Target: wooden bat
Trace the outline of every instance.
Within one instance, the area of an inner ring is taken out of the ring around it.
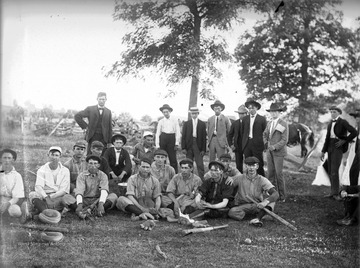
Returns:
[[[266,208],[263,208],[264,211],[275,219],[279,221],[285,225],[293,230],[297,231],[297,228],[288,222],[284,219],[279,216],[273,212]],[[247,195],[245,196],[255,204],[258,204],[258,202],[257,202],[252,198],[249,196]]]
[[[183,231],[184,234],[187,235],[194,233],[198,233],[205,232],[217,229],[225,228],[229,226],[228,224],[224,225],[210,227],[198,228],[196,228],[184,230]]]
[[[50,226],[42,226],[24,225],[16,223],[10,223],[10,226],[15,227],[30,229],[44,231],[49,231],[60,232],[67,233],[70,231],[66,228]]]

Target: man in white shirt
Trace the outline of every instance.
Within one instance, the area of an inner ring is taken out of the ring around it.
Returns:
[[[168,154],[170,165],[174,168],[176,173],[178,172],[178,167],[176,154],[180,141],[180,127],[177,119],[170,116],[170,115],[173,110],[168,104],[164,104],[163,106],[158,109],[163,113],[164,117],[159,122],[157,127],[156,136],[156,147],[165,150]]]

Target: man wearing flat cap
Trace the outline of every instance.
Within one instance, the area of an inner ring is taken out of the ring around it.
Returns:
[[[86,146],[86,141],[82,140],[78,141],[77,141],[73,147],[73,154],[72,158],[71,158],[64,163],[64,166],[68,168],[70,172],[70,193],[72,193],[75,188],[76,184],[76,180],[79,174],[87,169],[85,158]]]
[[[341,109],[335,106],[331,106],[329,110],[331,114],[331,122],[328,124],[326,138],[322,149],[321,160],[323,161],[326,152],[328,157],[327,161],[328,173],[330,178],[331,188],[331,192],[329,197],[334,198],[336,200],[340,200],[339,194],[339,172],[338,172],[341,162],[343,154],[348,150],[348,146],[351,141],[357,136],[357,132],[355,128],[350,125],[346,120],[341,118],[340,115],[343,111]]]
[[[230,210],[228,214],[230,218],[240,221],[243,220],[246,214],[256,214],[256,217],[249,221],[252,226],[262,227],[263,223],[261,221],[266,212],[262,208],[266,208],[272,211],[274,210],[275,202],[278,199],[279,195],[274,186],[269,180],[257,173],[260,161],[255,157],[248,157],[244,160],[246,168],[246,173],[237,176],[233,178],[233,186],[238,188],[235,198],[234,205]],[[254,204],[248,197],[253,199],[258,202],[258,204]]]
[[[178,171],[176,151],[177,152],[180,141],[180,128],[178,120],[170,115],[173,110],[168,104],[164,104],[163,106],[159,108],[163,114],[165,118],[160,119],[157,127],[156,134],[156,148],[164,149],[167,153],[169,158],[170,164],[174,169],[177,174],[177,170]]]
[[[122,182],[126,182],[131,175],[132,170],[132,166],[130,156],[127,150],[123,148],[127,141],[126,137],[120,134],[115,134],[111,139],[111,143],[115,146],[110,148],[105,151],[104,156],[108,163],[111,169],[110,174],[111,178],[115,180],[116,183],[118,180]]]
[[[191,115],[191,119],[187,121],[183,124],[181,145],[187,158],[191,159],[195,159],[196,164],[199,178],[203,179],[204,175],[204,166],[203,157],[206,151],[206,123],[199,119],[198,120],[199,110],[197,107],[191,107],[189,111]]]
[[[197,190],[202,184],[202,180],[198,176],[193,173],[193,161],[190,159],[184,159],[179,162],[181,171],[172,178],[167,187],[166,191],[167,195],[162,196],[162,207],[169,208],[173,210],[175,215],[179,215],[179,208],[182,213],[189,214],[196,210],[195,197]]]
[[[267,161],[267,171],[268,175],[267,177],[276,187],[280,197],[279,201],[285,202],[286,194],[285,181],[283,175],[283,166],[284,158],[287,153],[288,131],[288,124],[284,120],[280,118],[280,114],[284,111],[284,107],[278,103],[272,103],[267,111],[270,113],[272,120],[268,123],[266,128],[263,134],[263,138],[266,151]]]
[[[105,145],[110,145],[112,134],[112,115],[110,110],[104,106],[107,100],[105,92],[99,92],[97,98],[98,105],[90,106],[74,115],[74,118],[77,123],[82,129],[86,130],[85,140],[90,144],[94,141],[99,141]],[[90,148],[88,148],[87,154],[90,154]],[[83,119],[88,118],[88,123]]]
[[[154,151],[154,160],[151,164],[151,170],[150,168],[151,175],[157,179],[160,183],[161,187],[161,193],[165,194],[166,192],[167,187],[170,181],[176,173],[175,172],[174,168],[166,163],[166,162],[168,155],[166,151],[161,149],[158,149]]]
[[[136,174],[138,171],[138,167],[140,164],[140,159],[144,158],[145,157],[149,159],[153,159],[154,157],[154,152],[156,149],[154,145],[154,135],[152,132],[148,131],[144,131],[143,136],[143,140],[138,143],[135,145],[133,151],[130,153],[134,156],[133,159],[135,165],[133,168],[134,172],[132,173]]]
[[[0,152],[1,165],[0,168],[0,212],[1,220],[7,216],[18,218],[22,216],[22,209],[25,204],[20,206],[25,196],[23,180],[21,175],[15,170],[14,166],[17,156],[16,152],[10,149],[5,149]]]
[[[227,139],[228,137],[228,143],[235,155],[236,167],[242,174],[243,170],[243,161],[242,140],[242,120],[245,115],[247,115],[248,111],[245,106],[246,105],[240,105],[238,109],[239,110],[234,112],[238,113],[239,119],[235,121],[231,124],[231,127]]]
[[[210,155],[209,160],[212,161],[221,155],[225,153],[228,146],[227,136],[230,130],[231,124],[230,119],[221,113],[225,109],[225,105],[219,100],[217,100],[211,105],[211,109],[216,113],[208,119],[207,130],[209,147],[209,151]]]
[[[263,157],[263,152],[265,148],[263,140],[263,133],[267,125],[266,120],[264,116],[259,115],[257,111],[261,108],[261,104],[253,99],[249,98],[245,103],[246,108],[249,110],[249,115],[247,115],[243,118],[242,139],[242,143],[243,153],[245,158],[252,156],[255,156],[259,161],[259,166],[258,173],[263,176],[265,176],[264,167],[263,169],[264,164]]]

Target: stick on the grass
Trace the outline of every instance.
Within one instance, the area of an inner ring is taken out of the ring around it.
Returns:
[[[297,231],[297,228],[288,222],[284,219],[273,212],[266,208],[263,208],[264,211],[271,216],[285,225],[293,230]],[[250,200],[255,204],[259,204],[254,199],[247,195],[246,197]]]
[[[30,229],[44,231],[49,231],[60,232],[67,233],[70,231],[66,228],[51,226],[42,226],[36,225],[38,226],[30,225],[24,225],[16,223],[10,223],[10,226],[15,227]]]
[[[198,228],[196,228],[184,230],[183,231],[184,234],[187,235],[193,233],[198,233],[205,232],[217,229],[225,228],[229,226],[228,224],[224,225],[210,227]]]

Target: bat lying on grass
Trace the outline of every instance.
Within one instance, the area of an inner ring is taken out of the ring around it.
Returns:
[[[227,223],[226,225],[214,226],[212,227],[198,228],[183,230],[183,232],[186,236],[187,235],[194,233],[198,233],[205,232],[217,229],[225,228],[229,226]]]
[[[66,228],[50,226],[44,226],[36,225],[38,226],[30,225],[24,225],[16,223],[10,223],[10,226],[15,227],[30,229],[44,231],[49,231],[60,232],[67,233],[70,231]]]

